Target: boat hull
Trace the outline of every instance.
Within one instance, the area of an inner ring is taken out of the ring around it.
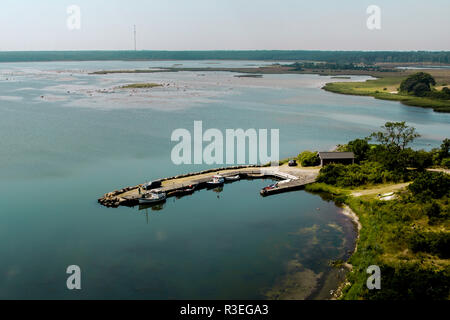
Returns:
[[[152,204],[161,203],[167,200],[165,199],[167,198],[159,199],[150,199],[140,198],[138,200],[140,205],[141,204]]]
[[[226,182],[227,181],[231,181],[229,182],[233,181],[237,181],[240,180],[240,176],[233,176],[229,177],[225,177]]]
[[[224,181],[220,181],[222,182],[208,182],[206,183],[208,188],[213,188],[224,185]]]

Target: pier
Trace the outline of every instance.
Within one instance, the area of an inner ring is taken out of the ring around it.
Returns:
[[[190,186],[194,186],[196,191],[207,187],[207,182],[211,180],[214,175],[222,175],[224,178],[239,175],[240,179],[274,179],[279,180],[273,188],[260,190],[261,196],[267,196],[302,189],[305,185],[316,182],[319,170],[318,168],[289,167],[285,165],[278,167],[240,166],[211,169],[199,172],[176,176],[157,180],[161,185],[158,189],[166,193],[168,198],[169,197],[178,195],[181,190]],[[142,196],[144,183],[134,186],[125,188],[104,194],[98,201],[101,204],[108,207],[129,206],[133,206],[138,204],[138,199]]]

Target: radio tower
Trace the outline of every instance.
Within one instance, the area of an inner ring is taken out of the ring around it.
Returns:
[[[134,50],[136,51],[137,50],[136,41],[136,25],[134,25]]]

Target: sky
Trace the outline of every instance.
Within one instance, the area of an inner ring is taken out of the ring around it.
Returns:
[[[450,50],[450,0],[316,0],[312,1],[294,0],[111,0],[0,0],[0,51],[57,50],[129,50],[134,48],[133,25],[137,27],[137,50],[143,50],[437,50]],[[370,15],[366,11],[369,5],[377,5],[380,9],[380,29],[369,30],[366,23]],[[71,30],[67,25],[67,20],[74,16],[67,13],[67,8],[75,4],[80,10],[80,28]]]

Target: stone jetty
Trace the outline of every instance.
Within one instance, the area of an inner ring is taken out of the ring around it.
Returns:
[[[247,165],[245,166],[236,166],[221,168],[217,168],[196,172],[155,180],[161,183],[160,190],[167,193],[168,197],[175,195],[177,191],[192,185],[198,190],[206,187],[206,183],[211,180],[214,175],[219,174],[225,177],[239,175],[241,179],[273,178],[279,180],[277,187],[269,190],[261,190],[261,194],[265,196],[278,193],[291,191],[300,189],[307,184],[315,182],[320,169],[314,168],[290,167],[285,165],[278,167],[264,167],[253,165]],[[142,188],[144,184],[138,184],[138,185],[126,187],[105,194],[97,200],[99,203],[107,207],[132,206],[138,204],[138,199],[144,191]]]

